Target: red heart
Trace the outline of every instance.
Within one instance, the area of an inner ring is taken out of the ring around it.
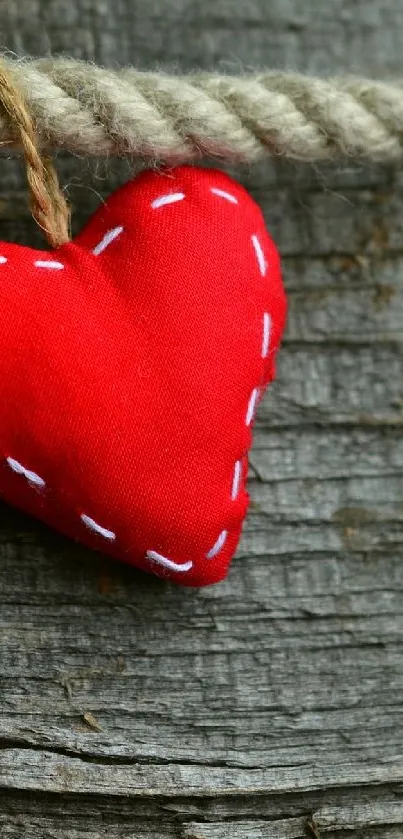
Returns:
[[[184,167],[171,171],[145,173],[112,195],[76,240],[50,253],[4,243],[0,246],[0,351],[1,355],[0,496],[85,544],[186,585],[205,585],[222,579],[235,550],[249,499],[245,487],[253,417],[264,386],[274,376],[274,359],[284,324],[286,307],[277,251],[266,233],[262,213],[243,188],[221,172]]]

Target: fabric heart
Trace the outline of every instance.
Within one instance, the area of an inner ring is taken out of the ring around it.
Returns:
[[[260,210],[241,186],[221,172],[184,166],[171,171],[146,172],[116,192],[96,214],[76,240],[50,253],[4,243],[0,246],[0,349],[1,355],[0,496],[79,541],[129,563],[188,585],[205,585],[222,579],[236,547],[249,500],[246,490],[247,458],[256,407],[265,385],[274,375],[274,361],[285,319],[286,307],[277,251],[266,232]]]

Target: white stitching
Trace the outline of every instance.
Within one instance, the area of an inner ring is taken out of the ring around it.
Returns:
[[[188,572],[193,566],[193,562],[189,561],[182,564],[175,562],[153,550],[149,550],[145,553],[149,560],[164,566],[170,570],[180,572]],[[45,481],[33,471],[27,469],[13,458],[7,456],[6,461],[12,470],[27,479],[29,483],[42,488],[46,485]],[[99,525],[94,519],[83,513],[80,517],[85,525],[99,535],[111,541],[116,540],[116,533]],[[101,240],[93,249],[93,254],[97,256],[113,241],[123,232],[123,226],[118,226],[108,231]],[[251,239],[261,275],[265,276],[268,267],[263,249],[257,234],[252,234]],[[263,312],[263,325],[261,357],[266,358],[269,350],[271,323],[271,315],[267,312]],[[184,199],[185,193],[170,193],[154,199],[151,204],[152,209],[156,209]],[[242,474],[242,460],[237,460],[234,465],[234,469],[231,490],[231,500],[235,501],[238,496]],[[228,530],[223,530],[210,550],[205,555],[207,559],[212,559],[223,549],[228,536]],[[253,420],[260,389],[254,388],[249,399],[245,421],[247,427]],[[54,260],[35,260],[36,267],[60,270],[64,268],[64,264]],[[209,191],[233,204],[239,204],[238,199],[230,193],[212,186]],[[0,264],[4,264],[8,261],[6,257],[0,255]]]
[[[106,233],[98,244],[93,248],[92,252],[96,257],[103,252],[123,231],[123,226],[117,226]]]
[[[59,270],[64,269],[64,264],[60,262],[53,260],[39,260],[34,261],[34,265],[39,268],[46,268],[50,269]]]
[[[111,541],[116,540],[116,535],[114,532],[103,527],[90,517],[83,513],[80,517],[82,521],[87,527],[95,532],[99,535]]]
[[[236,197],[229,193],[225,191],[218,188],[211,187],[211,192],[216,195],[227,200],[227,201],[232,203],[234,204],[238,204],[238,200]]]
[[[265,276],[267,269],[267,264],[263,250],[260,242],[258,237],[255,233],[251,238],[252,243],[254,248],[261,275]]]
[[[27,479],[29,483],[41,488],[45,487],[46,483],[38,474],[26,468],[18,461],[11,457],[6,457],[7,463],[12,470],[16,473],[23,476]]]
[[[233,477],[231,492],[231,501],[235,501],[239,493],[241,475],[242,471],[242,465],[240,460],[235,462]]]
[[[223,547],[226,541],[228,535],[228,531],[224,530],[221,533],[213,546],[206,555],[206,559],[211,559],[215,557],[219,553]]]
[[[179,201],[183,200],[185,197],[184,193],[181,192],[177,193],[170,193],[159,197],[152,201],[151,206],[154,209]]]
[[[189,570],[193,567],[193,562],[189,561],[183,564],[175,563],[175,562],[153,550],[149,550],[146,552],[147,558],[166,567],[171,570],[182,572],[185,572]]]
[[[268,312],[264,312],[263,319],[263,326],[262,347],[261,354],[262,358],[266,358],[268,354],[270,338],[271,324],[271,317]]]
[[[252,392],[249,401],[245,420],[246,426],[250,425],[254,417],[255,410],[257,403],[259,395],[259,388],[255,388]]]

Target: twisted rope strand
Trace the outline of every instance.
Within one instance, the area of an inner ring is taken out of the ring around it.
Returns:
[[[14,136],[13,143],[18,138],[25,157],[27,179],[30,193],[30,205],[32,214],[35,220],[44,231],[51,247],[56,247],[69,241],[69,227],[70,213],[66,202],[60,189],[56,171],[51,160],[46,157],[42,158],[38,149],[38,143],[34,123],[18,86],[14,81],[12,69],[0,59],[0,103],[10,119],[10,127]]]
[[[324,80],[292,73],[264,72],[241,76],[199,73],[184,76],[138,71],[132,68],[110,70],[72,59],[61,58],[17,61],[6,58],[34,119],[42,146],[61,148],[82,155],[130,155],[170,163],[198,159],[207,154],[234,162],[251,162],[269,154],[305,161],[329,161],[347,156],[375,161],[401,161],[403,156],[403,89],[400,81],[391,83],[354,78]],[[9,145],[14,139],[9,120],[0,116],[0,144]]]

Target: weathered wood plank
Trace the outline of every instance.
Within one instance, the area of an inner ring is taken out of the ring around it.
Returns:
[[[8,836],[18,839],[35,839],[39,836],[54,839],[98,839],[103,836],[112,839],[128,839],[178,837],[183,839],[247,839],[251,837],[277,839],[304,839],[315,836],[308,825],[314,825],[318,835],[331,839],[351,836],[354,830],[365,830],[365,839],[380,839],[385,836],[401,839],[401,804],[392,798],[374,802],[359,791],[355,804],[347,805],[341,797],[333,807],[313,809],[308,815],[301,813],[292,798],[286,799],[286,809],[282,810],[276,797],[254,799],[255,811],[245,818],[247,812],[246,799],[231,798],[232,813],[236,812],[237,818],[229,824],[226,813],[213,808],[209,820],[195,821],[194,816],[206,815],[206,803],[202,800],[197,808],[197,798],[194,804],[189,800],[158,802],[152,816],[141,800],[131,800],[129,806],[124,799],[110,797],[99,799],[82,795],[78,809],[74,798],[62,795],[53,796],[41,795],[39,808],[37,794],[25,793],[24,812],[21,811],[21,799],[7,793],[2,797],[3,811],[0,815],[0,827],[6,827]]]
[[[348,787],[379,784],[386,782],[403,783],[403,766],[401,760],[383,765],[348,762],[343,765],[316,766],[305,763],[305,772],[301,773],[298,764],[289,768],[278,766],[272,769],[244,769],[227,766],[201,765],[180,763],[161,765],[151,765],[143,764],[135,758],[133,763],[99,763],[70,757],[50,751],[3,748],[0,753],[0,786],[4,789],[27,790],[37,790],[49,793],[67,793],[109,795],[112,789],[115,796],[151,798],[162,797],[185,797],[238,796],[242,794],[286,793]]]
[[[381,836],[380,830],[391,829],[396,825],[399,830],[403,820],[403,805],[391,800],[380,804],[363,803],[349,808],[324,808],[306,818],[302,817],[260,821],[239,821],[231,825],[231,839],[248,839],[253,836],[257,839],[264,839],[268,836],[272,839],[303,839],[308,836],[314,837],[314,830],[321,836],[334,835],[337,830],[338,835],[351,835],[351,831],[364,828],[366,837]],[[229,836],[227,824],[222,822],[208,823],[189,823],[184,830],[184,839],[225,839]]]

